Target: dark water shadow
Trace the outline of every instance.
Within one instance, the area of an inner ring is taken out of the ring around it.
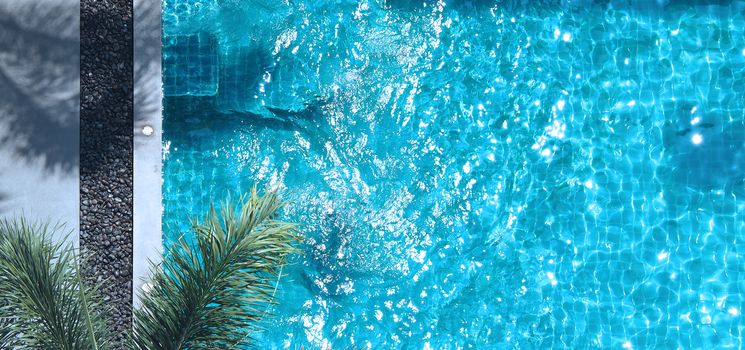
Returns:
[[[62,35],[56,37],[51,29],[27,25],[22,15],[13,14],[4,5],[0,10],[0,121],[4,128],[0,141],[0,147],[6,148],[20,160],[30,163],[40,161],[45,171],[51,173],[60,171],[64,174],[71,174],[79,165],[79,41]],[[59,18],[75,18],[78,11],[76,4],[60,4],[51,10],[24,15],[50,23],[49,27],[63,25],[76,26],[77,22],[60,24]]]
[[[714,111],[707,112],[705,106],[697,116],[701,120],[692,126],[690,122],[692,109],[698,104],[694,102],[682,100],[667,105],[666,110],[670,111],[666,116],[667,123],[663,131],[663,142],[672,167],[668,169],[673,182],[698,190],[713,190],[720,189],[728,191],[734,187],[741,186],[745,180],[745,120],[733,118],[730,112]]]

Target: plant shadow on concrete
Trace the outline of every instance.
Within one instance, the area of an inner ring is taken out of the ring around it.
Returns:
[[[143,124],[154,124],[153,118],[160,116],[161,104],[160,98],[161,80],[160,68],[161,54],[160,40],[161,36],[160,3],[156,1],[141,0],[134,3],[134,12],[135,22],[139,25],[135,27],[134,44],[135,59],[134,66],[134,115],[136,125]]]
[[[78,147],[79,133],[79,40],[78,36],[79,20],[79,7],[75,2],[58,0],[39,2],[3,2],[0,6],[0,82],[3,92],[0,96],[0,125],[3,131],[0,135],[0,147],[6,148],[19,159],[29,162],[41,162],[44,170],[51,173],[59,170],[64,174],[69,174],[76,169],[79,161]]]
[[[7,199],[8,196],[5,193],[1,192],[0,193],[0,214],[3,214],[7,209],[5,204],[4,203]]]
[[[167,252],[161,264],[153,266],[149,288],[141,296],[141,306],[134,311],[134,322],[130,346],[135,349],[198,349],[239,348],[251,344],[251,334],[257,330],[256,322],[267,314],[268,306],[273,303],[279,270],[289,255],[298,252],[296,245],[300,240],[294,224],[277,220],[278,211],[285,205],[276,193],[259,194],[254,190],[235,201],[226,200],[217,211],[214,206],[202,221],[193,220],[193,234],[182,238]],[[31,348],[77,350],[120,348],[123,344],[114,344],[106,325],[106,305],[97,292],[100,285],[83,280],[81,261],[69,246],[52,242],[51,235],[57,229],[19,219],[0,222],[0,348],[26,347]]]

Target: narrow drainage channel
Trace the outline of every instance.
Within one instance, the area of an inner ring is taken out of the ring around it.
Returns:
[[[81,250],[90,257],[90,279],[105,281],[102,291],[104,298],[113,305],[111,326],[116,335],[116,349],[126,349],[124,341],[131,327],[132,315],[133,179],[133,2],[126,0],[81,0],[80,7],[80,90],[80,242]]]

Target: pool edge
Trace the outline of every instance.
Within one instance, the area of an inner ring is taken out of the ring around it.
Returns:
[[[132,280],[134,305],[138,305],[138,292],[146,280],[151,262],[159,262],[163,251],[161,227],[162,218],[162,111],[161,66],[161,44],[160,1],[134,0],[134,153],[133,258],[133,273]]]

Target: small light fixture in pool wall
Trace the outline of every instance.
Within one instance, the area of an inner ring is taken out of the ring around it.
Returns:
[[[700,134],[697,133],[691,136],[691,142],[695,145],[700,145],[703,141],[703,136]]]
[[[152,126],[147,125],[142,128],[142,134],[146,136],[151,136],[154,132],[154,130]]]

